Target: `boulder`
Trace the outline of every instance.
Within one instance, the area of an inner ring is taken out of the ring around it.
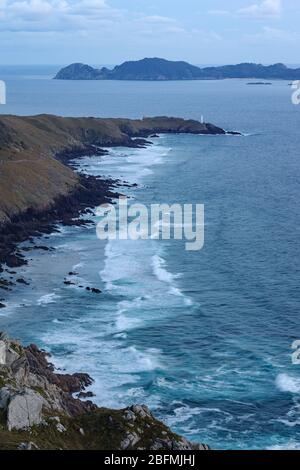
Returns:
[[[39,450],[39,448],[35,443],[31,442],[22,442],[17,448],[17,450]]]
[[[17,346],[13,343],[9,344],[6,344],[6,360],[5,364],[10,367],[12,366],[12,364],[20,358],[20,353],[17,352],[15,348]]]
[[[11,395],[11,391],[6,387],[4,387],[0,389],[0,409],[6,409]]]
[[[23,393],[19,393],[13,396],[10,400],[7,410],[7,426],[9,430],[16,429],[16,430],[25,429],[30,427],[34,425],[38,425],[42,423],[42,409],[44,404],[44,400],[40,395],[29,389],[26,389]]]
[[[134,432],[130,433],[126,433],[125,438],[121,441],[120,446],[120,450],[125,450],[130,448],[131,449],[140,441],[140,437]]]
[[[0,365],[5,365],[6,363],[6,343],[2,340],[0,340]]]

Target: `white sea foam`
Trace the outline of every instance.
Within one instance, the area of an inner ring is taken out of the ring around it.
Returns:
[[[53,303],[57,303],[56,302],[60,297],[60,296],[54,293],[52,293],[44,295],[37,300],[37,304],[41,306]]]
[[[134,345],[126,345],[122,339],[107,338],[105,328],[95,319],[93,323],[93,329],[86,327],[86,323],[73,325],[69,323],[57,325],[53,324],[53,328],[44,335],[42,339],[45,344],[59,352],[53,356],[52,360],[57,368],[74,372],[82,370],[90,374],[96,380],[90,389],[96,394],[95,402],[102,406],[117,408],[126,406],[137,401],[146,402],[147,394],[139,382],[139,373],[151,372],[161,367],[161,353],[158,349],[150,348],[143,350]]]
[[[86,157],[77,162],[76,163],[77,168],[87,173],[95,175],[104,175],[123,179],[132,183],[140,182],[146,177],[153,173],[152,166],[164,163],[166,157],[171,149],[163,146],[156,142],[152,145],[144,149],[128,149],[123,148],[111,149],[108,155],[103,156],[100,160],[96,160],[95,157]]]
[[[283,392],[298,393],[300,392],[300,378],[296,378],[284,373],[283,374],[279,374],[276,379],[276,385],[279,390]]]
[[[290,450],[300,450],[300,442],[294,441],[291,440],[284,444],[279,444],[268,447],[267,446],[267,450],[275,451]]]
[[[170,294],[178,297],[182,297],[185,305],[189,306],[193,305],[193,301],[188,297],[183,294],[176,284],[176,280],[182,276],[182,273],[174,274],[167,270],[166,262],[161,256],[157,255],[152,256],[152,260],[151,261],[154,275],[156,276],[158,280],[169,285],[169,292]]]
[[[72,268],[72,270],[76,272],[78,269],[83,267],[84,265],[85,264],[81,262],[77,264],[75,264]]]
[[[170,284],[172,284],[176,278],[178,278],[181,274],[174,275],[166,269],[166,262],[163,258],[158,255],[153,255],[152,260],[153,271],[156,277],[161,281]]]

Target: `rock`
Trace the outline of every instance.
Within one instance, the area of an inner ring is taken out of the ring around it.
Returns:
[[[157,438],[153,443],[151,446],[150,450],[156,450],[154,451],[163,450],[172,450],[172,441],[170,440]]]
[[[102,291],[101,290],[96,288],[86,287],[86,290],[93,293],[100,294]]]
[[[96,288],[93,288],[91,289],[93,293],[100,294],[102,291],[100,289]]]
[[[6,363],[6,343],[2,340],[0,340],[0,365],[5,365]]]
[[[60,418],[57,416],[53,416],[48,418],[49,421],[53,421],[57,423],[60,423]]]
[[[131,449],[140,441],[140,437],[135,433],[127,433],[125,439],[121,442],[120,446],[120,450],[125,450],[130,448]]]
[[[75,283],[69,280],[64,280],[64,284],[70,286],[71,285],[75,285]]]
[[[9,388],[5,387],[4,387],[0,389],[0,409],[2,409],[6,410],[8,405],[9,400],[11,395],[11,392]]]
[[[42,423],[42,409],[45,402],[41,396],[33,391],[28,389],[22,393],[17,394],[11,398],[7,410],[7,426],[10,431],[14,429],[18,430],[22,429],[26,429],[34,425],[38,425]]]
[[[147,418],[153,418],[153,417],[148,407],[144,405],[134,405],[128,409],[130,410],[137,415],[138,415],[143,418],[149,417]]]
[[[20,356],[16,349],[18,347],[17,343],[12,343],[6,346],[6,365],[10,367],[11,367],[13,363],[17,361],[20,357]]]
[[[57,431],[61,433],[63,433],[67,431],[67,429],[60,423],[59,422],[56,426]]]
[[[22,442],[17,448],[17,450],[39,450],[39,448],[35,443],[31,442]]]
[[[76,276],[79,274],[76,272],[69,272],[68,275],[71,276]]]
[[[2,303],[0,303],[0,309],[2,309],[6,307],[6,305]]]
[[[16,280],[17,283],[25,285],[29,285],[29,282],[28,282],[21,278],[20,278]]]
[[[89,391],[90,392],[81,392],[76,396],[80,399],[83,399],[95,397],[95,394],[93,392]]]
[[[134,412],[131,410],[129,409],[125,411],[124,416],[125,420],[130,422],[134,422],[136,420],[136,416]]]

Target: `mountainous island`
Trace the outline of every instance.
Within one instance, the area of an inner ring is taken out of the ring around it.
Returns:
[[[138,61],[128,61],[115,67],[111,70],[105,67],[98,69],[82,63],[74,63],[61,69],[54,78],[57,80],[129,80],[152,81],[185,80],[215,80],[235,78],[246,79],[263,79],[300,80],[300,68],[295,69],[289,68],[281,63],[265,66],[261,64],[249,63],[243,63],[236,65],[230,65],[200,68],[183,61],[170,61],[159,58],[146,58]]]

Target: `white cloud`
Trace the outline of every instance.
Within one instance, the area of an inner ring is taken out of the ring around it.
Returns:
[[[73,30],[78,31],[93,29],[102,26],[121,17],[121,11],[111,8],[104,0],[9,0],[0,0],[0,15],[1,19],[0,28],[1,31],[40,31],[38,32]]]
[[[276,28],[271,28],[265,25],[258,33],[254,34],[250,34],[244,35],[243,39],[249,42],[257,43],[278,41],[283,42],[294,42],[299,41],[300,37],[300,33]]]
[[[140,20],[148,23],[159,24],[164,24],[177,23],[177,21],[172,18],[163,16],[155,15],[151,15],[153,16],[146,16],[141,18]]]
[[[258,18],[275,18],[280,16],[282,7],[281,0],[264,0],[259,3],[253,4],[248,7],[239,9],[237,13],[242,16]]]
[[[282,0],[261,0],[260,2],[256,3],[244,8],[239,9],[235,11],[225,10],[212,10],[208,11],[208,14],[216,16],[241,16],[247,18],[279,18],[281,14],[282,8]]]
[[[215,31],[211,30],[206,30],[193,28],[191,32],[195,37],[197,39],[204,43],[209,43],[223,40],[223,38],[220,34]]]
[[[227,10],[215,9],[217,10],[209,10],[208,13],[209,15],[218,16],[226,16],[231,15],[231,12]]]
[[[144,35],[159,34],[177,34],[186,33],[185,29],[176,19],[169,17],[157,15],[153,15],[149,16],[138,16],[132,23],[132,27],[136,29],[136,31]]]

